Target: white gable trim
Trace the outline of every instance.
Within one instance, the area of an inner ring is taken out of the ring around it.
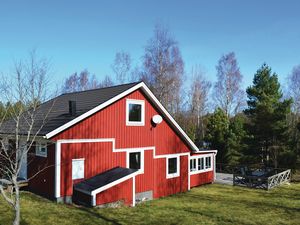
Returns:
[[[142,88],[142,89],[145,93],[156,105],[171,122],[184,138],[190,145],[193,149],[194,150],[198,152],[199,150],[198,148],[192,141],[188,136],[182,129],[174,119],[163,106],[154,95],[151,91],[145,84],[144,82],[141,82],[118,95],[105,102],[74,119],[65,124],[50,132],[44,136],[48,139],[52,137],[70,127],[88,117],[104,108],[122,98],[136,90],[140,88]]]

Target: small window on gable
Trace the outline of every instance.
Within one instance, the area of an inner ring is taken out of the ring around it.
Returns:
[[[36,155],[39,156],[43,157],[47,157],[47,144],[45,143],[37,143],[36,146]]]
[[[180,169],[179,166],[180,168],[179,161],[179,157],[177,156],[175,157],[170,157],[166,159],[167,161],[167,169],[166,167],[167,171],[167,178],[169,178],[178,177],[180,173]]]
[[[81,179],[85,178],[84,177],[84,159],[73,159],[72,162],[72,180]]]
[[[126,102],[126,125],[129,126],[142,126],[144,125],[145,109],[145,104],[143,100],[132,100],[128,99]]]

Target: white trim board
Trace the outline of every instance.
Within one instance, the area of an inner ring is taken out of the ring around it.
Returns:
[[[160,155],[156,155],[156,150],[155,146],[142,147],[136,148],[124,148],[116,149],[115,146],[115,139],[113,138],[102,138],[104,139],[98,138],[100,139],[65,139],[59,140],[56,142],[55,161],[55,198],[60,198],[61,184],[61,146],[62,144],[73,143],[86,143],[107,142],[111,142],[112,144],[112,152],[132,152],[141,151],[152,150],[153,159],[166,158],[170,156],[174,157],[183,156],[190,156],[190,152],[182,153],[168,154]],[[188,170],[189,172],[189,168],[188,166]]]
[[[140,88],[141,88],[148,97],[162,112],[169,120],[174,126],[177,130],[187,142],[194,151],[199,152],[198,148],[192,141],[188,136],[169,113],[158,100],[144,82],[141,82],[107,101],[94,108],[79,116],[65,124],[46,134],[44,137],[48,139],[54,136],[68,128],[88,117],[104,108],[120,99],[133,92]]]

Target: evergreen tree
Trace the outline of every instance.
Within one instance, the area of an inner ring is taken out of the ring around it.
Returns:
[[[218,151],[217,158],[217,162],[220,163],[227,163],[227,156],[228,152],[227,145],[227,139],[229,128],[229,120],[225,112],[221,108],[217,108],[213,114],[209,116],[208,121],[207,127],[206,136],[205,140],[209,143],[210,147],[210,148],[219,150]]]
[[[276,73],[272,73],[271,68],[265,64],[255,73],[253,81],[253,85],[247,88],[246,92],[248,97],[247,103],[249,107],[244,111],[249,120],[247,129],[250,136],[249,143],[248,153],[258,160],[260,155],[264,162],[268,163],[270,157],[274,166],[277,167],[278,163],[278,156],[284,149],[288,127],[287,126],[286,116],[290,111],[292,101],[290,99],[286,100],[282,100],[282,92],[280,88],[280,84],[278,81],[278,77]]]

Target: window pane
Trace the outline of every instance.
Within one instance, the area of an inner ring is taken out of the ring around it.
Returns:
[[[206,162],[205,160],[206,164],[206,169],[211,168],[211,157],[206,157]]]
[[[196,159],[191,159],[190,162],[190,171],[195,171],[196,169]]]
[[[203,170],[204,168],[204,158],[198,158],[198,170]]]
[[[73,160],[72,163],[72,177],[73,181],[75,179],[80,179],[84,178],[84,160]]]
[[[141,153],[139,152],[135,152],[133,153],[129,153],[129,168],[134,169],[140,169],[141,167]]]
[[[168,174],[178,173],[177,172],[177,158],[169,158],[168,161]]]
[[[141,122],[141,120],[142,114],[141,116],[142,105],[138,104],[131,104],[130,102],[129,107],[129,121],[136,122]]]

